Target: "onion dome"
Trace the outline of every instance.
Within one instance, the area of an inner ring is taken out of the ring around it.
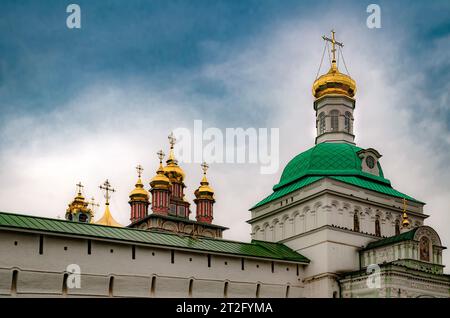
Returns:
[[[162,165],[162,159],[164,158],[164,154],[161,149],[157,154],[160,160],[160,164],[155,176],[151,179],[150,185],[152,189],[170,189],[171,184],[169,179],[165,174],[165,169]]]
[[[203,162],[202,167],[204,174],[199,187],[194,193],[196,197],[196,199],[207,199],[212,201],[215,202],[214,197],[214,191],[210,186],[206,176],[206,172],[208,168],[208,164],[204,163]]]
[[[130,193],[129,198],[130,196],[130,201],[148,201],[149,197],[149,194],[147,190],[145,190],[144,185],[142,182],[141,178],[141,174],[143,170],[143,168],[139,164],[136,168],[136,169],[138,173],[138,179],[135,185],[135,189]]]
[[[68,206],[65,217],[67,220],[72,221],[88,223],[92,221],[93,215],[92,209],[88,208],[89,203],[85,201],[84,195],[83,197],[82,192],[83,185],[80,183],[77,184],[78,189],[77,194],[72,202]]]
[[[329,38],[323,35],[323,39],[327,42],[324,43],[330,42],[332,46],[331,50],[332,54],[331,68],[327,73],[317,78],[313,84],[312,93],[315,98],[319,98],[326,95],[342,95],[347,96],[351,98],[355,95],[356,89],[356,84],[354,80],[348,75],[341,73],[338,69],[336,62],[336,45],[339,48],[343,47],[343,43],[337,42],[335,38],[335,31],[331,30],[332,36],[333,37]]]
[[[356,82],[349,76],[340,72],[338,69],[335,61],[333,61],[330,70],[325,74],[319,77],[314,83],[312,89],[312,93],[315,98],[319,98],[326,95],[344,95],[352,98],[356,92]]]
[[[170,148],[169,157],[167,161],[166,160],[167,165],[164,168],[164,172],[166,175],[170,180],[172,182],[182,183],[185,177],[185,174],[183,170],[179,165],[178,167],[178,161],[175,159],[173,151],[174,145],[176,142],[176,140],[172,133],[168,136],[171,147]]]

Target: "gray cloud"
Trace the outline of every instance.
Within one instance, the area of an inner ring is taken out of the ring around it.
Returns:
[[[167,133],[180,126],[192,129],[193,119],[203,119],[206,125],[218,127],[280,127],[280,147],[281,168],[296,154],[314,145],[314,112],[312,106],[311,86],[319,63],[322,47],[321,38],[330,16],[314,17],[308,20],[284,22],[271,32],[263,34],[248,44],[240,43],[230,47],[217,43],[208,45],[208,50],[220,50],[221,60],[203,66],[173,83],[172,88],[164,90],[142,81],[113,82],[106,80],[93,84],[73,100],[44,115],[17,117],[0,129],[6,140],[0,158],[1,210],[50,216],[62,216],[79,180],[85,183],[87,195],[101,196],[98,187],[107,177],[118,191],[113,197],[111,209],[116,219],[126,225],[129,217],[128,196],[136,179],[134,168],[138,162],[144,165],[146,183],[158,167],[155,152],[161,148],[167,151]],[[446,210],[450,206],[448,152],[450,139],[444,123],[431,116],[417,116],[417,110],[424,106],[439,103],[442,108],[448,99],[448,91],[435,96],[431,101],[425,92],[424,79],[420,71],[402,63],[402,41],[396,38],[395,32],[378,34],[365,28],[364,21],[348,17],[334,20],[339,37],[346,43],[344,54],[352,76],[358,83],[356,118],[357,145],[376,148],[383,154],[382,163],[385,174],[397,189],[428,203],[424,212],[431,215],[427,223],[438,230],[445,245],[450,243],[450,234],[446,231],[450,218]],[[215,222],[230,227],[225,237],[248,241],[250,228],[245,222],[250,216],[247,209],[271,192],[272,185],[277,183],[281,170],[275,176],[261,175],[257,165],[224,164],[211,166],[209,179],[216,192]],[[187,198],[191,201],[201,176],[198,164],[182,164],[187,173]],[[199,82],[212,84],[222,92],[219,97],[198,91]],[[444,252],[444,263],[450,265],[450,256]]]

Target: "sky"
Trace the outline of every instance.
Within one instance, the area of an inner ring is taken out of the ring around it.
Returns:
[[[107,1],[43,1],[2,1],[0,15],[0,211],[64,218],[66,206],[75,194],[75,184],[80,181],[85,185],[85,195],[104,202],[99,186],[107,177],[116,190],[111,201],[112,214],[121,224],[129,224],[128,196],[137,178],[134,167],[139,163],[145,168],[143,178],[147,186],[158,165],[156,153],[159,149],[168,150],[167,134],[178,127],[193,129],[194,120],[202,120],[204,127],[230,128],[280,128],[280,167],[275,174],[261,174],[259,164],[212,164],[208,173],[210,182],[216,192],[215,223],[230,227],[224,236],[229,239],[249,241],[249,208],[270,193],[290,158],[314,145],[315,123],[311,87],[318,71],[324,43],[321,37],[335,28],[337,38],[344,43],[343,51],[349,72],[357,84],[355,119],[356,144],[364,148],[374,147],[382,154],[381,163],[385,175],[397,189],[427,203],[424,212],[430,216],[425,223],[436,229],[445,245],[450,245],[450,132],[449,92],[450,88],[450,1],[375,1],[381,7],[381,29],[370,29],[366,26],[368,1],[221,0]],[[192,201],[202,173],[198,163],[181,163],[186,172],[186,198]],[[66,8],[72,2],[81,7],[81,29],[68,29]],[[450,253],[444,250],[444,263],[450,264]],[[96,212],[96,220],[102,213],[101,209]]]

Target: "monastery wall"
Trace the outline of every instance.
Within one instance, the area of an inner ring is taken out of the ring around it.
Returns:
[[[304,297],[302,279],[304,270],[302,265],[291,263],[227,255],[209,254],[192,251],[145,245],[133,245],[129,243],[32,233],[0,230],[0,296],[31,296],[36,297],[47,296],[151,297]],[[80,288],[70,288],[68,267],[71,263],[80,267]]]

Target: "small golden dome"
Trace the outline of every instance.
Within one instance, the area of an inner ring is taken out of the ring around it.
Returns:
[[[165,174],[165,170],[163,167],[161,162],[160,161],[160,165],[157,171],[157,173],[152,179],[150,182],[150,185],[152,189],[156,188],[163,189],[169,189],[171,184],[169,179]]]
[[[77,194],[72,202],[68,204],[68,208],[66,210],[66,217],[67,219],[69,215],[73,215],[78,213],[82,213],[89,214],[92,218],[93,214],[93,211],[89,208],[88,207],[89,203],[85,201],[85,197],[82,195],[81,188],[83,187],[80,182],[77,186],[78,187],[79,187]]]
[[[356,92],[356,82],[349,76],[340,72],[338,69],[335,61],[333,61],[330,70],[325,74],[319,77],[314,83],[312,89],[312,93],[315,98],[319,98],[325,95],[337,94],[338,95],[344,95],[349,97],[353,97]]]
[[[104,214],[95,224],[107,226],[119,227],[123,227],[122,225],[115,220],[111,214],[109,207],[109,206],[108,202],[105,206],[105,210]]]
[[[182,168],[179,166],[177,161],[174,156],[173,150],[176,140],[172,132],[169,137],[170,145],[171,145],[168,159],[166,162],[167,165],[164,167],[164,171],[165,175],[169,178],[171,182],[176,182],[181,183],[183,182],[185,178],[185,174]]]
[[[209,167],[206,163],[202,163],[202,167],[204,174],[202,179],[200,183],[200,187],[194,193],[197,199],[207,199],[215,201],[214,200],[214,190],[210,186],[206,176],[206,172]]]
[[[142,182],[140,177],[139,177],[137,182],[135,185],[135,189],[130,193],[129,197],[132,199],[148,199],[149,195],[148,191],[144,189],[144,186]]]

